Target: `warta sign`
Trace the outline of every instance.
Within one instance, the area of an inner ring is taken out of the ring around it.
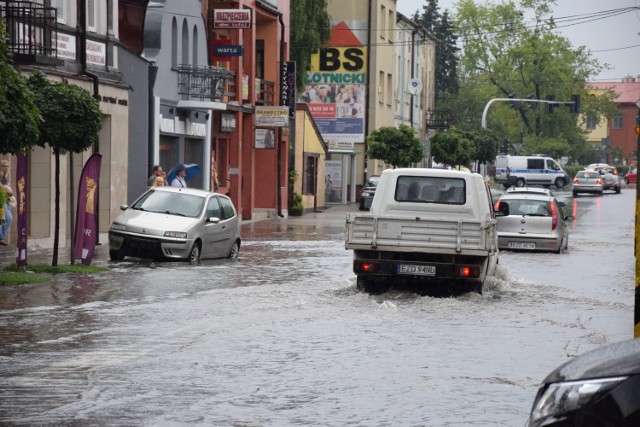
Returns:
[[[251,9],[214,9],[214,28],[219,29],[244,29],[251,28]]]

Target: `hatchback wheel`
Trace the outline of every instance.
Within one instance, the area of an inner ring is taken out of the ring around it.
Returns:
[[[188,261],[192,264],[199,264],[200,260],[200,248],[199,243],[195,242],[192,247],[190,251]]]
[[[109,256],[111,261],[122,261],[124,258],[125,257],[123,252],[122,249],[117,249],[119,250],[109,250]]]
[[[239,253],[240,245],[239,241],[237,240],[236,240],[231,248],[229,253],[228,258],[237,258]]]

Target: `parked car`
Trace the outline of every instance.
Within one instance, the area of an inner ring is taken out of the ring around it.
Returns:
[[[553,192],[550,189],[537,187],[509,187],[504,194],[540,194],[549,196],[553,196]]]
[[[622,180],[621,176],[618,173],[617,168],[608,165],[606,166],[601,166],[594,168],[601,175],[603,183],[603,190],[611,190],[618,194],[621,192]]]
[[[629,172],[625,175],[624,179],[627,184],[633,183],[637,183],[637,167],[633,166],[635,167],[630,168]]]
[[[359,208],[361,210],[367,210],[370,208],[380,177],[380,176],[370,176],[363,186],[362,191],[361,189]]]
[[[533,405],[527,427],[593,426],[640,426],[640,339],[633,339],[604,346],[578,356],[560,366],[548,375],[539,389]]]
[[[497,223],[498,245],[500,249],[534,251],[550,251],[558,253],[568,248],[568,221],[572,221],[575,217],[565,215],[562,208],[566,206],[564,202],[559,202],[549,190],[533,191],[529,188],[526,192],[514,191],[506,191],[495,204]]]
[[[190,188],[154,187],[143,194],[131,206],[121,205],[121,212],[112,223],[109,232],[109,249],[110,259],[114,261],[122,260],[127,256],[140,258],[161,259],[179,259],[197,263],[200,259],[211,258],[237,257],[241,243],[239,228],[239,218],[230,198],[221,194]]]
[[[584,170],[582,171],[578,171],[573,180],[572,192],[574,197],[581,193],[594,193],[601,196],[604,190],[604,185],[602,177],[599,172],[592,170]]]

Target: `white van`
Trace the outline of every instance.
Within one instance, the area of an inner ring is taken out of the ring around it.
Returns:
[[[570,182],[570,177],[555,160],[549,157],[535,156],[507,156],[497,156],[495,163],[496,170],[495,175],[496,182],[501,183],[507,188],[513,185],[520,187],[531,185],[542,185],[548,188],[551,184],[561,189],[565,185]]]

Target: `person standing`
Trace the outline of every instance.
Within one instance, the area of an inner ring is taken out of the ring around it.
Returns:
[[[10,201],[9,199],[15,194],[9,184],[10,172],[10,165],[8,160],[3,160],[0,164],[0,190],[5,192],[7,196],[4,206],[4,222],[0,227],[0,245],[4,246],[8,245],[7,239],[11,224],[13,220],[13,216],[11,210]]]
[[[172,188],[173,187],[181,187],[186,188],[187,186],[185,178],[186,174],[186,168],[183,164],[179,164],[181,165],[178,165],[176,170],[177,170],[176,176],[171,183]]]
[[[156,186],[158,176],[164,178],[165,186],[166,184],[166,174],[163,170],[163,168],[159,165],[154,165],[152,170],[152,174],[148,179],[147,183],[147,187],[149,188],[153,186]]]

